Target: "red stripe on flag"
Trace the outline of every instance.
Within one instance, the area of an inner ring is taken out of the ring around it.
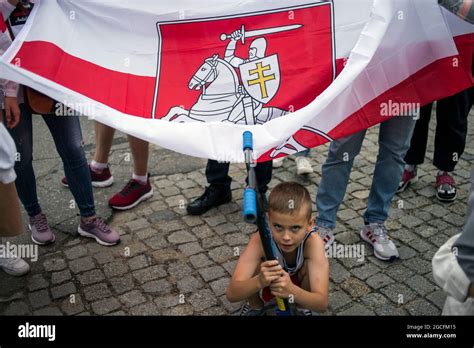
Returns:
[[[74,91],[79,93],[119,111],[128,114],[147,118],[151,118],[155,83],[155,77],[141,76],[123,73],[108,69],[68,54],[52,43],[41,41],[24,42],[16,57],[11,60],[12,65],[19,57],[23,68]]]
[[[7,30],[7,29],[4,18],[1,12],[0,14],[0,32],[3,33]]]

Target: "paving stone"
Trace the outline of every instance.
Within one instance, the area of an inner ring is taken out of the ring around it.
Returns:
[[[345,310],[341,312],[337,313],[337,315],[342,316],[359,316],[374,315],[375,313],[360,304],[356,303],[356,304]]]
[[[389,304],[385,304],[378,307],[374,310],[376,314],[382,316],[406,316],[407,312],[403,309],[398,307],[394,307],[394,306]]]
[[[358,268],[351,269],[351,273],[355,275],[358,279],[364,280],[375,274],[379,272],[380,270],[378,267],[373,264],[368,263]]]
[[[54,285],[62,283],[71,279],[71,274],[69,270],[65,270],[63,271],[55,272],[51,274],[51,283]]]
[[[49,295],[48,290],[38,290],[40,291],[33,292],[28,294],[29,301],[33,309],[37,309],[48,305],[52,302]]]
[[[386,272],[386,274],[390,277],[394,279],[398,282],[403,282],[410,278],[414,273],[413,271],[405,267],[401,264],[397,264],[389,268]]]
[[[236,257],[234,254],[234,250],[231,248],[227,246],[221,246],[216,248],[209,251],[208,254],[212,260],[213,260],[219,264],[223,263],[232,259]]]
[[[392,284],[385,287],[381,289],[381,292],[395,304],[404,304],[416,298],[416,293],[406,286],[402,284],[396,283],[397,284]]]
[[[408,267],[409,268],[415,272],[419,274],[424,274],[428,273],[432,271],[432,267],[431,262],[424,260],[416,258],[415,258],[405,261],[404,262],[404,266]]]
[[[146,283],[142,285],[142,288],[144,292],[152,294],[159,295],[168,294],[171,290],[172,289],[172,285],[165,279],[161,279],[159,280],[154,280]]]
[[[151,258],[149,256],[145,255],[138,255],[128,260],[128,265],[129,267],[132,271],[150,266],[151,262]]]
[[[200,239],[208,238],[210,237],[215,236],[215,234],[211,228],[209,226],[205,225],[201,225],[192,229],[192,234],[196,236]]]
[[[176,279],[180,279],[192,273],[193,271],[187,264],[181,261],[177,261],[179,262],[174,262],[169,264],[167,271],[169,275],[176,278]]]
[[[95,265],[93,261],[92,257],[88,256],[83,258],[74,260],[69,262],[69,269],[75,274],[83,272],[88,271],[95,268]]]
[[[342,307],[352,302],[352,300],[347,294],[342,291],[333,291],[335,292],[330,291],[329,294],[329,307],[333,310],[337,310]]]
[[[112,253],[110,252],[104,252],[104,251],[94,255],[94,259],[96,260],[99,265],[101,265],[112,262],[114,259],[114,257]]]
[[[410,315],[423,316],[437,316],[441,314],[441,311],[435,306],[423,299],[419,298],[412,301],[405,306],[405,308],[408,312]]]
[[[425,297],[427,299],[437,306],[438,308],[442,310],[444,306],[446,299],[447,295],[445,294],[443,290],[437,290],[433,292]]]
[[[203,239],[201,243],[203,248],[206,250],[208,250],[214,247],[223,245],[225,243],[224,241],[221,237],[215,236],[217,237],[212,237],[204,239]]]
[[[132,274],[135,279],[141,284],[146,283],[146,282],[160,278],[166,277],[167,274],[162,265],[157,265],[155,266],[154,266],[139,270],[133,272]]]
[[[220,278],[226,275],[222,267],[218,266],[213,266],[211,267],[203,268],[199,270],[198,271],[204,280],[206,282]]]
[[[238,227],[233,223],[226,223],[214,227],[213,230],[219,235],[224,235],[233,232],[239,231]],[[224,220],[225,222],[225,217]],[[212,226],[214,225],[209,225]]]
[[[93,301],[102,299],[112,296],[111,292],[108,287],[107,284],[103,283],[98,283],[84,288],[84,293],[86,301]]]
[[[144,302],[146,302],[146,298],[137,290],[134,290],[119,296],[119,301],[125,305],[127,307],[133,307],[140,304]]]
[[[120,304],[117,299],[113,298],[109,298],[92,303],[91,306],[94,313],[98,315],[103,315],[111,312],[120,308]]]
[[[31,276],[28,280],[28,289],[30,292],[33,291],[46,288],[48,287],[48,281],[44,278],[42,274],[38,274]]]
[[[375,292],[371,293],[370,293],[365,296],[361,298],[363,304],[371,308],[372,309],[376,309],[381,307],[381,306],[389,304],[390,302],[386,297],[379,293],[373,293]]]
[[[204,220],[210,227],[214,227],[224,223],[226,222],[226,219],[224,215],[222,214],[213,214],[213,216],[207,217],[204,218]],[[235,232],[235,229],[234,230]]]
[[[419,293],[420,295],[424,296],[432,292],[437,289],[437,286],[436,286],[430,282],[424,277],[419,275],[414,275],[405,281],[405,285],[406,284],[412,289]]]
[[[236,233],[228,234],[224,236],[223,237],[227,245],[228,245],[232,247],[240,245],[247,245],[249,240],[249,236],[239,232]]]
[[[179,231],[173,233],[168,237],[168,241],[173,244],[182,244],[191,242],[196,241],[196,237],[186,231]]]
[[[35,311],[34,310],[33,315],[38,316],[61,316],[63,315],[61,311],[56,307],[47,307]]]
[[[193,292],[193,293],[200,289],[204,286],[204,283],[199,279],[191,275],[190,275],[178,280],[177,285],[178,290],[182,293],[186,293]]]
[[[98,269],[95,269],[81,274],[77,276],[77,278],[83,287],[84,286],[89,285],[100,282],[106,279],[102,271]]]
[[[16,301],[11,303],[10,303],[6,309],[3,313],[3,315],[8,316],[23,316],[31,314],[31,313],[26,303],[22,301]]]
[[[152,253],[152,255],[157,264],[163,264],[168,262],[172,260],[180,260],[184,258],[185,258],[185,256],[179,252],[173,249],[162,249],[156,251]]]
[[[227,288],[230,282],[230,279],[228,278],[221,278],[221,279],[214,281],[210,283],[210,286],[212,290],[215,294],[216,296],[220,296],[225,294]]]
[[[199,255],[194,255],[190,257],[190,261],[194,268],[200,268],[208,266],[214,263],[213,262],[213,261],[209,259],[209,257],[205,254],[197,254]]]
[[[103,267],[104,272],[107,278],[110,278],[122,275],[128,272],[128,268],[124,261],[115,261],[114,262],[106,264]]]
[[[48,272],[58,271],[62,270],[67,267],[66,261],[62,258],[52,258],[54,259],[49,259],[44,262],[43,265],[45,271]]]
[[[115,278],[110,279],[110,283],[115,292],[119,294],[126,292],[134,288],[134,284],[132,276],[129,274],[123,276]]]
[[[177,306],[180,304],[180,296],[178,295],[167,295],[165,296],[161,296],[155,299],[154,302],[156,306],[160,309],[163,309]],[[184,294],[183,297],[181,297],[184,301]]]
[[[194,310],[200,312],[208,308],[216,305],[217,304],[217,300],[215,296],[211,291],[207,289],[203,289],[191,295],[189,299],[189,303],[193,306]]]
[[[67,259],[72,260],[77,259],[84,256],[88,255],[88,250],[85,246],[81,245],[78,245],[64,251],[64,253]]]
[[[77,293],[76,292],[76,286],[71,282],[70,282],[54,287],[51,288],[51,294],[53,299],[57,299],[68,296],[68,295]]]
[[[204,251],[203,249],[198,242],[192,242],[190,243],[178,245],[180,246],[178,248],[184,255],[189,256],[200,253],[200,252]]]
[[[67,315],[75,315],[84,311],[84,307],[81,296],[79,295],[74,295],[73,300],[70,298],[65,299],[62,303],[61,308],[63,312]]]
[[[340,287],[350,294],[353,298],[357,298],[363,296],[364,296],[370,292],[369,288],[365,283],[358,279],[353,277],[350,277],[340,284]]]
[[[178,306],[166,309],[163,311],[163,315],[170,316],[190,316],[194,314],[194,310],[192,306],[189,304],[183,304]]]
[[[153,302],[149,302],[138,305],[130,310],[130,314],[134,316],[153,316],[160,315],[160,311],[159,310]]]
[[[394,283],[394,280],[384,274],[380,273],[379,273],[372,276],[366,280],[366,283],[370,286],[375,289],[378,289],[392,283]]]
[[[330,262],[330,268],[329,266],[330,274],[330,279],[337,283],[340,283],[350,277],[350,273],[342,266],[339,264],[335,262]]]

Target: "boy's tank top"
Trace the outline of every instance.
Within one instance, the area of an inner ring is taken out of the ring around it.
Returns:
[[[303,240],[297,248],[296,253],[296,261],[294,265],[287,264],[283,255],[283,252],[275,242],[275,250],[276,256],[280,263],[289,274],[291,276],[295,274],[302,268],[304,261],[304,250],[305,242],[314,231],[314,229],[305,235]]]

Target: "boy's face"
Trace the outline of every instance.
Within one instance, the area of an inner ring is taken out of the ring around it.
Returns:
[[[313,219],[308,217],[306,209],[300,209],[292,215],[288,214],[280,213],[270,210],[269,213],[269,222],[273,237],[278,246],[286,253],[291,253],[298,247],[303,240],[307,232],[311,231],[313,224]]]

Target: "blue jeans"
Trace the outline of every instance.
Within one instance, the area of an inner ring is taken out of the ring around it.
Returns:
[[[379,150],[368,201],[368,206],[363,218],[366,224],[375,223],[384,223],[388,216],[391,201],[398,188],[402,175],[405,162],[404,157],[409,148],[411,138],[416,121],[411,117],[396,117],[384,122],[380,125],[379,141]],[[317,214],[316,225],[332,229],[336,226],[336,218],[337,212],[346,192],[348,182],[355,157],[359,154],[366,132],[364,130],[351,136],[337,140],[331,143],[328,156],[322,168],[322,177],[316,198]]]
[[[95,215],[95,207],[90,174],[82,143],[82,135],[78,116],[42,116],[54,140],[56,148],[63,162],[64,170],[70,189],[79,208],[81,217],[89,217]],[[37,117],[32,115],[28,110],[24,104],[20,104],[21,116],[19,125],[13,129],[8,129],[15,142],[16,147],[20,157],[15,164],[15,171],[17,175],[16,186],[19,197],[23,205],[29,216],[34,216],[42,212],[38,200],[36,186],[36,179],[32,163],[33,157],[33,140],[32,117]]]

